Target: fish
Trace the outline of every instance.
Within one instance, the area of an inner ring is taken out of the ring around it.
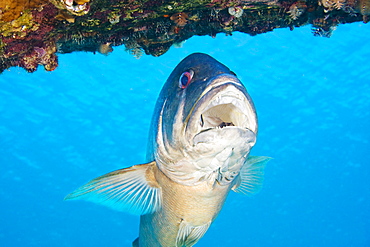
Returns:
[[[264,173],[264,168],[270,157],[249,155],[251,148],[255,145],[258,127],[256,111],[252,100],[245,87],[234,72],[211,56],[201,53],[193,53],[182,60],[169,76],[160,93],[153,113],[148,142],[146,163],[117,170],[96,178],[66,196],[66,200],[81,199],[101,204],[117,210],[126,211],[140,215],[139,237],[133,241],[133,247],[189,247],[195,245],[205,234],[221,210],[230,191],[246,194],[253,194],[261,189]]]

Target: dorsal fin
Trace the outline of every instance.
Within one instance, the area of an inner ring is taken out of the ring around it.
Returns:
[[[136,214],[144,214],[156,211],[161,205],[161,194],[160,187],[154,176],[154,169],[156,169],[156,163],[155,161],[145,164],[137,165],[127,168],[114,171],[94,179],[88,183],[82,186],[70,194],[66,196],[65,200],[76,199],[81,199],[101,204],[112,208],[116,210],[125,211]]]
[[[237,182],[232,188],[232,190],[239,193],[248,194],[253,194],[258,192],[262,187],[263,180],[264,170],[266,163],[272,158],[263,156],[249,156],[241,169]]]

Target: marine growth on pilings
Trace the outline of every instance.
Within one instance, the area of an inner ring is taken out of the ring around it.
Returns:
[[[276,28],[288,28],[292,29],[305,25],[312,25],[312,32],[314,36],[330,37],[338,24],[362,21],[367,24],[370,13],[370,0],[265,0],[192,0],[180,1],[158,0],[20,0],[1,0],[0,5],[0,73],[11,66],[20,66],[31,72],[35,71],[41,64],[48,72],[56,69],[58,65],[57,53],[69,53],[75,51],[97,52],[106,55],[113,51],[114,46],[124,45],[128,51],[138,58],[143,54],[159,56],[169,50],[172,45],[177,45],[194,35],[208,35],[215,37],[219,32],[230,36],[235,31],[255,35],[271,31]]]

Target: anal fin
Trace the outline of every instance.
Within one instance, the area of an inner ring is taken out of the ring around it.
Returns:
[[[197,226],[193,226],[183,220],[182,220],[180,224],[180,225],[176,240],[176,247],[190,247],[197,243],[203,236],[206,232],[211,224],[211,222],[209,222],[203,225]]]
[[[157,169],[155,161],[145,164],[137,165],[127,168],[114,171],[94,179],[79,188],[73,192],[66,196],[65,200],[76,199],[82,199],[104,205],[120,211],[124,210],[132,213],[143,214],[154,212],[161,206],[161,192],[160,187],[155,178],[154,173],[154,169]]]

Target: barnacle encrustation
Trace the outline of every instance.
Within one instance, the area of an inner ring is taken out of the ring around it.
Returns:
[[[63,10],[67,10],[70,13],[77,16],[81,16],[86,14],[89,12],[90,8],[90,0],[48,0],[52,3],[59,9]]]
[[[237,17],[235,18],[240,18],[243,14],[243,9],[241,7],[237,6],[235,7],[229,7],[228,9],[228,13],[232,16]]]
[[[183,12],[178,12],[180,13],[176,13],[171,16],[170,19],[171,20],[178,26],[180,27],[184,27],[188,22],[189,17],[188,14],[187,14]]]
[[[346,0],[319,0],[318,4],[324,7],[324,12],[326,13],[335,9],[339,10],[345,6]]]
[[[303,14],[307,7],[307,6],[304,2],[300,1],[293,3],[289,8],[289,10],[287,12],[293,21],[297,19]]]
[[[120,22],[120,20],[121,14],[120,14],[116,12],[112,12],[108,14],[107,18],[110,23],[114,25],[115,24]]]

